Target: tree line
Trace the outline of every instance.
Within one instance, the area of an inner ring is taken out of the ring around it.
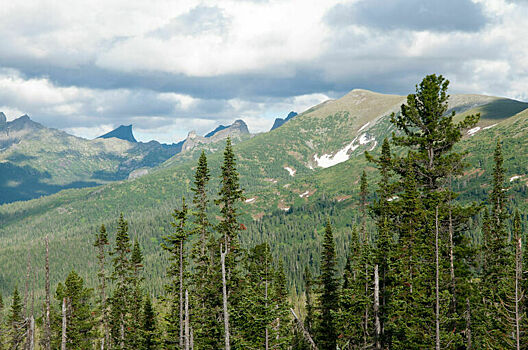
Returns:
[[[479,115],[470,115],[455,123],[455,112],[448,113],[448,81],[441,76],[426,76],[391,121],[398,131],[383,142],[380,155],[366,154],[366,158],[380,173],[375,191],[371,194],[365,171],[359,180],[359,223],[352,227],[344,272],[338,272],[336,246],[331,222],[326,220],[318,275],[308,265],[304,266],[304,296],[302,304],[292,302],[282,261],[272,257],[270,245],[265,242],[244,250],[239,244],[247,227],[241,222],[239,205],[245,198],[241,188],[231,141],[227,140],[220,177],[220,189],[215,198],[209,198],[208,188],[211,178],[205,154],[201,154],[195,172],[190,203],[183,198],[180,206],[172,212],[172,231],[164,237],[160,249],[171,258],[166,268],[165,293],[150,296],[144,285],[145,270],[140,244],[130,236],[127,220],[121,214],[113,240],[103,224],[94,237],[95,258],[98,268],[96,290],[90,289],[75,271],[71,271],[51,297],[48,242],[45,238],[46,299],[40,316],[36,319],[30,263],[23,295],[15,287],[9,309],[4,312],[4,302],[0,298],[0,327],[0,349],[176,349],[507,349],[523,349],[526,345],[528,308],[525,241],[519,212],[509,208],[500,140],[493,154],[495,164],[487,202],[461,205],[452,184],[467,168],[463,154],[452,150],[465,131],[477,125]],[[470,221],[481,213],[484,217],[480,242],[468,236]],[[211,205],[216,206],[219,216],[211,218]]]

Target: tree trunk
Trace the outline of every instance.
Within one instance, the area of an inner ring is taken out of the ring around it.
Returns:
[[[35,330],[35,320],[33,315],[30,316],[29,325],[28,344],[28,349],[30,350],[34,350],[34,346]]]
[[[439,314],[440,310],[439,299],[439,233],[438,210],[438,206],[436,206],[435,213],[435,261],[436,265],[435,280],[436,300],[435,317],[436,335],[436,339],[435,346],[436,350],[440,350],[440,323]]]
[[[180,350],[184,345],[184,330],[183,317],[184,312],[183,291],[183,240],[181,240],[180,242],[179,273],[179,312],[180,312],[179,316],[180,336],[179,340]]]
[[[45,247],[46,251],[45,260],[45,302],[46,306],[44,326],[44,346],[45,350],[51,350],[51,343],[50,320],[50,287],[49,264],[49,240],[47,234],[45,237]]]
[[[466,298],[466,342],[467,346],[466,350],[471,350],[472,348],[472,343],[471,324],[471,313],[470,302],[469,298]]]
[[[298,326],[302,332],[305,339],[310,343],[312,350],[318,350],[318,348],[316,344],[310,334],[305,328],[302,322],[298,317],[292,308],[290,308],[290,310],[296,321]]]
[[[366,349],[368,346],[368,323],[369,315],[368,310],[369,312],[368,302],[365,306],[364,321],[364,348]],[[368,300],[369,295],[368,291],[369,287],[368,282],[368,265],[366,262],[365,267],[365,300]],[[367,244],[365,239],[365,244]]]
[[[225,350],[230,350],[230,337],[229,322],[228,303],[227,297],[226,274],[225,261],[227,250],[226,246],[226,252],[223,251],[221,246],[220,248],[221,257],[222,279],[223,305],[224,326],[225,338]],[[226,245],[227,247],[227,242]]]
[[[265,307],[267,313],[268,303],[268,290],[267,271],[268,267],[266,262],[266,272],[265,291]],[[269,334],[268,325],[266,325],[265,332],[265,350],[269,350]]]
[[[61,346],[61,350],[66,350],[67,332],[67,304],[67,299],[68,298],[64,297],[62,303],[62,329]]]
[[[517,237],[516,254],[515,259],[516,263],[515,278],[515,317],[516,339],[516,349],[520,350],[520,327],[521,313],[519,305],[523,297],[522,292],[520,289],[520,281],[522,277],[522,237]]]
[[[455,274],[454,265],[454,244],[453,240],[454,232],[453,227],[452,216],[451,197],[449,200],[449,244],[450,266],[451,292],[452,296],[452,304],[451,309],[454,313],[456,309],[456,298],[455,294],[456,290]]]
[[[190,350],[190,336],[189,331],[190,333],[189,325],[190,327],[189,313],[189,309],[188,292],[186,288],[185,293],[185,350]]]
[[[381,345],[380,341],[381,337],[381,326],[379,316],[379,278],[378,265],[377,263],[374,267],[374,308],[375,320],[376,342],[376,349],[381,349]]]

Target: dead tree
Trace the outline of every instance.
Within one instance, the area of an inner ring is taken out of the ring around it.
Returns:
[[[304,337],[309,343],[311,346],[312,350],[318,350],[318,348],[312,337],[308,331],[306,329],[303,324],[303,323],[298,317],[295,312],[291,307],[290,310],[292,314],[293,315],[298,327],[301,331]]]
[[[61,350],[66,350],[67,334],[67,299],[68,298],[64,297],[62,303],[62,327],[61,346]]]

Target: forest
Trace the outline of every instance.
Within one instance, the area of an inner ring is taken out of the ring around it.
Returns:
[[[184,198],[172,212],[171,231],[164,234],[157,253],[166,257],[161,289],[146,285],[144,278],[152,273],[144,264],[142,245],[129,231],[129,218],[119,215],[115,231],[101,225],[91,238],[94,252],[91,263],[97,266],[97,276],[82,276],[72,269],[58,285],[50,286],[50,263],[49,238],[45,238],[44,298],[35,297],[35,278],[28,263],[25,285],[15,287],[9,298],[0,298],[0,349],[227,349],[332,349],[523,349],[527,347],[528,307],[528,257],[522,215],[509,198],[501,140],[497,140],[495,149],[487,151],[494,164],[487,198],[473,202],[460,199],[457,181],[468,168],[467,153],[456,148],[464,133],[476,125],[481,115],[471,114],[455,122],[455,112],[448,113],[448,82],[442,75],[425,76],[390,121],[397,131],[383,141],[380,154],[364,153],[368,166],[376,168],[376,183],[370,184],[366,172],[358,179],[357,216],[343,215],[340,220],[350,220],[347,241],[334,236],[333,223],[323,214],[341,209],[334,201],[306,209],[307,222],[280,222],[305,228],[307,237],[319,231],[323,236],[317,249],[318,264],[305,257],[302,280],[292,283],[283,259],[273,252],[272,232],[263,232],[263,242],[249,247],[242,243],[249,225],[267,227],[258,222],[244,223],[241,203],[246,200],[237,169],[244,161],[238,162],[231,141],[227,140],[218,176],[220,186],[215,196],[211,196],[212,171],[203,151],[194,170],[191,198]],[[95,280],[96,287],[92,289],[87,280]]]

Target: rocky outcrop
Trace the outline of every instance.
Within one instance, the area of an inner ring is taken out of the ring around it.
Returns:
[[[208,144],[217,142],[227,138],[228,137],[239,137],[243,135],[248,135],[249,131],[246,123],[242,120],[236,120],[234,123],[227,127],[223,126],[218,127],[214,131],[207,134],[203,137],[199,135],[194,131],[191,131],[188,135],[182,146],[182,152],[193,149],[201,144]]]
[[[286,118],[276,118],[272,127],[270,130],[271,131],[281,126],[288,121],[294,117],[298,115],[296,112],[291,111],[287,116]]]

